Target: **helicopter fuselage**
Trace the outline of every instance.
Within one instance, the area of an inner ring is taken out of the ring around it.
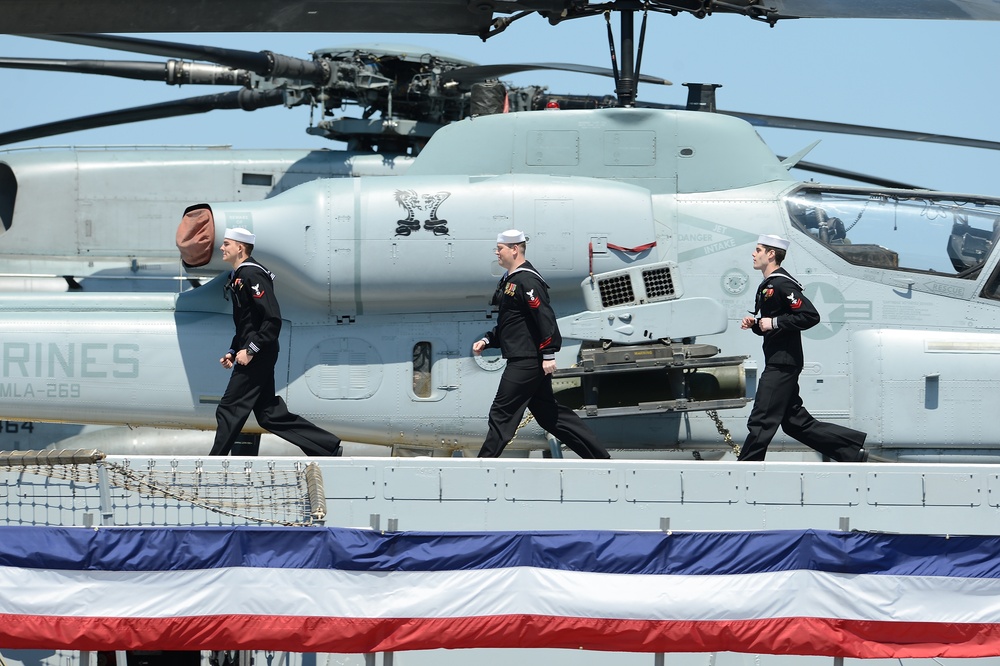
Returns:
[[[1000,370],[1000,339],[994,333],[998,294],[992,224],[1000,217],[1000,201],[966,195],[822,186],[794,181],[749,125],[734,118],[694,112],[613,109],[598,111],[510,114],[469,119],[440,130],[403,176],[318,180],[262,202],[208,203],[215,247],[227,227],[248,226],[259,238],[254,256],[274,272],[284,315],[277,385],[293,409],[351,440],[445,451],[478,447],[503,363],[498,357],[473,357],[470,345],[494,324],[488,302],[501,271],[492,258],[496,232],[516,226],[529,236],[527,256],[546,278],[564,336],[576,340],[559,354],[560,368],[593,358],[609,378],[590,396],[583,371],[556,380],[609,448],[675,450],[681,455],[718,456],[729,450],[708,411],[721,408],[723,425],[739,440],[761,362],[760,340],[736,324],[751,307],[756,283],[750,258],[758,234],[779,232],[794,243],[784,266],[802,281],[825,321],[805,334],[806,361],[800,384],[805,404],[817,417],[865,430],[874,449],[897,458],[990,457],[1000,446],[987,427],[986,383]],[[0,415],[6,418],[196,428],[214,428],[214,408],[229,378],[217,363],[231,336],[231,320],[219,278],[182,294],[18,294],[0,298],[3,376]],[[510,449],[544,447],[543,431],[527,423]],[[698,342],[728,359],[717,369],[693,357]],[[217,254],[188,275],[217,276],[228,268]],[[613,380],[623,361],[603,353],[617,348],[633,351],[625,382]],[[666,360],[645,364],[639,358],[667,348]]]

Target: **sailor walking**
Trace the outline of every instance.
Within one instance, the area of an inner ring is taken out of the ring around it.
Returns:
[[[220,360],[222,367],[232,370],[231,378],[216,412],[218,428],[210,455],[227,455],[252,411],[260,426],[301,448],[308,455],[341,455],[341,441],[337,436],[290,412],[282,398],[276,395],[274,373],[279,351],[278,338],[282,323],[279,306],[273,288],[274,275],[251,257],[256,235],[243,228],[226,229],[221,248],[223,259],[233,267],[226,290],[232,301],[235,333],[228,351]]]
[[[863,448],[867,433],[830,423],[818,421],[804,408],[799,389],[798,379],[804,365],[801,332],[820,323],[820,314],[802,292],[802,285],[781,266],[791,242],[774,235],[761,235],[753,253],[753,266],[765,276],[757,289],[754,313],[742,319],[741,328],[762,336],[765,367],[759,379],[754,403],[748,422],[749,433],[740,451],[739,460],[755,461],[764,460],[767,449],[779,426],[791,437],[836,461],[867,462],[869,453]]]
[[[473,344],[472,352],[478,356],[487,347],[499,347],[507,363],[489,414],[487,435],[478,457],[499,457],[514,435],[526,408],[530,411],[541,427],[553,435],[582,458],[609,458],[607,451],[599,444],[595,435],[574,411],[556,401],[552,386],[552,374],[557,367],[555,357],[561,346],[561,337],[554,313],[549,303],[548,286],[542,277],[525,258],[526,238],[522,231],[508,230],[498,235],[496,253],[500,266],[507,271],[497,287],[493,302],[498,308],[497,326]]]

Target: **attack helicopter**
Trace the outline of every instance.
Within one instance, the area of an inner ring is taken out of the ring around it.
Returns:
[[[745,246],[765,224],[780,224],[801,234],[797,239],[814,238],[838,258],[832,259],[817,250],[805,250],[801,265],[809,274],[825,278],[824,285],[841,289],[848,280],[858,290],[871,284],[870,275],[880,270],[888,274],[929,271],[934,279],[921,281],[902,279],[900,285],[909,287],[907,299],[936,297],[952,286],[949,278],[976,282],[983,279],[986,268],[992,265],[992,238],[987,238],[996,203],[985,198],[973,199],[983,215],[964,221],[970,230],[954,229],[946,242],[948,264],[935,263],[932,269],[892,264],[888,257],[869,247],[870,255],[844,248],[849,245],[875,245],[880,243],[844,243],[862,231],[854,225],[831,226],[821,220],[845,216],[852,202],[867,215],[867,208],[847,195],[853,193],[862,200],[873,192],[870,188],[854,191],[816,187],[803,189],[804,183],[787,179],[787,171],[801,156],[782,161],[751,146],[746,126],[718,116],[671,110],[648,110],[628,107],[595,111],[562,111],[557,115],[536,114],[486,115],[459,123],[436,135],[404,176],[391,176],[385,185],[361,177],[362,192],[352,198],[330,181],[303,186],[259,205],[210,204],[208,209],[218,236],[220,217],[236,219],[249,212],[259,237],[275,238],[267,229],[279,208],[308,211],[307,201],[321,191],[328,201],[355,202],[336,220],[325,220],[325,258],[352,257],[353,276],[344,274],[346,267],[330,269],[324,280],[330,293],[334,284],[353,286],[346,297],[317,291],[317,274],[308,271],[324,264],[324,257],[306,257],[305,266],[293,264],[294,246],[306,247],[305,238],[264,255],[292,277],[292,283],[303,290],[304,298],[295,305],[301,326],[290,316],[293,339],[309,340],[308,335],[322,335],[326,325],[354,327],[352,334],[317,339],[311,351],[289,352],[288,399],[321,408],[338,400],[359,412],[337,415],[333,421],[317,412],[314,416],[340,432],[381,443],[407,441],[434,447],[459,449],[478,443],[475,436],[463,439],[461,433],[483,429],[481,425],[462,423],[484,413],[493,390],[487,381],[482,391],[475,389],[489,374],[477,378],[460,338],[477,335],[489,321],[489,313],[468,314],[468,301],[490,290],[490,279],[466,282],[458,289],[451,282],[431,281],[416,292],[394,293],[401,277],[412,273],[414,259],[407,259],[403,241],[384,230],[364,235],[342,226],[352,220],[366,231],[374,219],[400,217],[386,213],[387,188],[400,188],[407,184],[417,194],[425,184],[440,193],[446,191],[437,183],[457,184],[435,212],[442,215],[462,198],[465,202],[457,216],[474,218],[475,230],[459,232],[451,224],[447,233],[438,235],[445,243],[442,265],[462,280],[469,280],[473,266],[463,255],[470,243],[480,243],[490,250],[498,216],[483,220],[469,199],[492,202],[502,219],[518,220],[535,240],[528,254],[546,273],[553,272],[554,292],[563,299],[559,309],[569,314],[562,320],[565,334],[589,343],[591,350],[575,350],[608,376],[625,374],[608,368],[616,362],[611,357],[620,352],[673,360],[680,359],[677,382],[664,380],[662,376],[642,386],[641,399],[661,393],[655,400],[636,400],[637,404],[589,403],[582,378],[579,386],[568,388],[565,393],[577,393],[581,411],[588,411],[592,424],[611,440],[616,432],[628,434],[628,444],[635,447],[673,447],[686,452],[719,450],[714,424],[701,413],[709,406],[721,409],[741,407],[752,392],[753,365],[734,360],[744,351],[751,357],[757,341],[739,341],[724,331],[737,302],[753,278],[745,274]],[[116,375],[119,380],[151,379],[147,371],[140,370],[139,360],[148,358],[142,347],[120,342],[99,349],[109,357],[103,360],[92,354],[98,350],[82,338],[53,353],[52,343],[38,342],[38,347],[14,345],[5,361],[11,371],[28,376],[35,367],[76,378],[104,373],[87,391],[100,385],[99,379]],[[175,354],[161,369],[181,367],[198,388],[198,405],[159,405],[160,412],[143,404],[139,415],[143,422],[158,425],[208,425],[204,416],[212,403],[211,378],[197,376],[196,366],[204,365],[171,343],[166,355]],[[179,341],[198,338],[197,328],[182,328],[181,324],[192,318],[204,322],[222,312],[202,302],[212,284],[172,299],[173,306],[157,305],[172,313],[168,320],[150,313],[152,328],[167,333],[164,342],[175,336]],[[836,407],[827,417],[862,425],[879,420],[881,413],[864,413],[855,421],[850,408],[857,390],[846,382],[851,373],[840,362],[831,371],[817,368],[814,389],[822,403]],[[877,195],[888,201],[898,217],[900,200],[913,203],[910,210],[933,210],[938,219],[957,214],[968,201],[926,192],[900,199],[901,193],[883,188]],[[734,219],[748,202],[756,204],[753,209],[768,211],[741,229],[727,228],[697,210],[732,211]],[[667,137],[690,131],[692,153],[686,155],[682,144],[668,165],[660,164],[650,152],[648,139],[653,138],[658,149],[669,145]],[[916,454],[926,454],[941,446],[978,453],[990,448],[989,443],[945,440],[949,436],[932,423],[930,445]],[[394,375],[399,391],[420,385],[418,367],[430,367],[431,387],[423,402],[417,392],[403,395],[385,394],[382,373]],[[608,239],[608,233],[584,228],[606,218],[613,219],[624,214],[640,223],[637,229],[622,230],[622,238]],[[81,401],[82,384],[57,382],[52,388],[58,401],[60,391],[68,394],[60,406],[98,407],[100,403]],[[436,331],[433,341],[416,340],[411,348],[389,345],[388,340],[395,337],[401,327]],[[538,157],[529,159],[509,138],[520,132],[554,144],[538,147]],[[741,161],[711,178],[701,157],[713,158],[718,165],[733,146],[738,146]],[[582,270],[580,252],[564,246],[562,241],[580,236],[588,237],[587,264],[600,270]],[[607,306],[593,291],[608,283],[612,290],[633,287],[633,302],[614,294]],[[682,287],[681,292],[640,284],[638,275],[647,269],[664,281]],[[18,390],[34,384],[10,381],[4,388],[8,398],[29,406],[37,396],[17,395]],[[844,337],[863,326],[854,323],[847,326],[843,313],[835,315],[832,337]],[[730,267],[720,285],[726,295],[721,297],[708,288],[719,262]],[[898,432],[880,432],[878,441],[887,451],[901,450]],[[537,221],[532,228],[530,209],[538,221],[541,209],[556,216],[562,225],[553,230]],[[908,330],[903,315],[879,316],[880,325]],[[558,142],[560,128],[566,124],[579,134],[577,145]],[[380,257],[388,274],[379,275],[367,273],[368,256]],[[421,311],[420,293],[435,292],[433,317]],[[461,148],[470,141],[487,143],[486,155],[472,156]],[[725,356],[694,345],[695,338],[700,342],[720,341]],[[624,142],[620,153],[608,153],[605,143],[609,134]],[[439,221],[424,204],[415,203],[406,211]],[[592,201],[586,195],[605,194],[622,205],[609,207],[606,202]],[[871,295],[866,309],[894,310]],[[604,157],[597,160],[582,147],[605,146]],[[359,368],[353,380],[362,386],[352,386],[352,378],[336,375],[343,368]],[[501,361],[486,360],[480,371],[494,374]],[[99,299],[88,303],[93,310],[119,308]],[[429,249],[434,238],[418,233],[419,249]],[[353,428],[342,418],[377,424]],[[595,176],[595,167],[601,172],[619,168],[609,181],[606,175]],[[571,211],[585,208],[593,215],[585,220]],[[529,429],[523,441],[537,442],[539,434]],[[795,199],[797,227],[792,227],[791,199]],[[624,161],[608,165],[609,155],[624,155]],[[551,200],[536,194],[551,190],[560,195]],[[214,275],[219,267],[210,263],[201,268]],[[191,419],[190,408],[202,414],[200,423]],[[364,224],[350,212],[364,210]],[[791,187],[796,187],[796,197],[784,198]],[[417,356],[430,357],[430,362],[421,366]],[[879,341],[868,344],[877,351],[869,353],[878,356]],[[369,347],[359,346],[353,335],[358,335]],[[648,369],[633,372],[627,384]],[[437,402],[428,409],[410,407]],[[402,415],[393,405],[407,405]],[[429,342],[418,353],[417,342]],[[124,326],[132,317],[115,320]],[[727,373],[735,378],[727,389]],[[469,187],[492,180],[480,189]],[[635,252],[649,244],[652,237],[656,245]],[[582,163],[579,156],[585,153],[589,163]],[[326,302],[318,314],[314,305]],[[171,334],[170,322],[176,322],[176,330]],[[311,214],[308,218],[320,224],[319,218]],[[743,382],[749,382],[748,390],[740,389]],[[446,400],[461,393],[461,400]],[[738,194],[739,206],[730,199]],[[951,340],[950,329],[941,331]],[[542,263],[534,252],[547,258]],[[883,285],[889,278],[874,280]],[[701,378],[683,377],[702,373]],[[394,197],[392,203],[405,209]],[[631,191],[633,186],[648,193]],[[914,360],[907,357],[900,366]],[[127,308],[122,313],[137,314]],[[159,387],[170,394],[170,387]],[[372,370],[380,368],[377,378]],[[658,369],[667,371],[663,362]]]

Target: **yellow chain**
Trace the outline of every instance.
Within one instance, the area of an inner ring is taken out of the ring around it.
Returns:
[[[734,443],[730,432],[724,425],[716,410],[707,410],[706,414],[712,419],[716,426],[718,433],[723,436],[725,444],[729,445],[734,454],[739,457],[741,449],[740,445],[738,443]]]
[[[518,431],[529,423],[534,419],[533,415],[530,410],[526,410],[526,415],[516,429],[513,437],[509,440],[508,444],[514,441],[517,437]]]

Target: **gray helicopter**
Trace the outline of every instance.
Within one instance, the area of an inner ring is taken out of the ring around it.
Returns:
[[[686,267],[701,265],[698,259],[732,257],[727,260],[732,268],[733,274],[726,271],[723,283],[725,297],[708,291],[706,295],[689,301],[673,295],[663,298],[664,301],[683,300],[685,303],[665,305],[643,311],[660,313],[652,315],[654,322],[644,331],[644,340],[636,341],[628,336],[634,334],[634,327],[622,325],[609,329],[603,325],[597,326],[594,322],[613,315],[612,312],[603,312],[603,306],[594,303],[592,295],[589,301],[586,294],[575,293],[582,283],[573,281],[585,277],[590,280],[591,290],[596,283],[589,269],[585,275],[579,274],[579,268],[570,268],[569,280],[559,281],[558,293],[566,298],[559,308],[571,318],[564,321],[564,330],[594,347],[618,344],[627,347],[638,343],[643,351],[662,358],[673,358],[679,356],[687,360],[674,369],[677,379],[664,380],[663,377],[650,375],[645,377],[649,382],[634,381],[643,373],[606,372],[603,379],[605,387],[618,381],[620,386],[604,391],[605,394],[623,392],[621,385],[639,388],[634,395],[611,404],[587,404],[581,378],[566,377],[566,395],[577,394],[577,405],[582,411],[592,411],[595,425],[603,419],[603,430],[627,440],[627,444],[617,445],[651,449],[674,448],[683,454],[690,455],[687,444],[691,444],[691,450],[704,450],[709,456],[720,452],[717,421],[699,412],[713,412],[716,409],[735,409],[737,414],[753,391],[752,379],[754,378],[752,363],[750,367],[735,359],[742,355],[751,356],[756,352],[751,341],[732,341],[725,337],[726,344],[718,347],[727,350],[721,355],[710,348],[688,345],[694,338],[713,340],[726,328],[725,320],[735,306],[741,289],[746,289],[747,277],[744,263],[733,254],[725,254],[756,237],[753,224],[746,229],[729,229],[730,225],[714,223],[705,227],[708,222],[698,223],[697,219],[689,220],[675,211],[662,217],[668,221],[666,230],[660,228],[660,213],[656,213],[656,223],[653,228],[658,229],[650,235],[657,237],[657,246],[673,246],[671,250],[652,251],[645,249],[646,254],[641,261],[621,249],[627,250],[647,245],[649,241],[632,246],[598,235],[596,242],[587,243],[592,248],[597,247],[596,253],[588,255],[588,265],[594,260],[598,266],[608,257],[621,263],[616,269],[614,262],[604,265],[608,274],[615,274],[616,270],[624,270],[624,265],[644,266],[650,261],[647,256],[656,259],[657,269],[672,277],[671,268],[663,262],[677,262],[680,277]],[[418,168],[414,175],[411,167],[411,175],[396,177],[391,175],[384,187],[393,188],[392,201],[395,207],[404,211],[396,213],[396,230],[404,219],[412,222],[417,216],[424,215],[422,231],[442,229],[440,222],[446,208],[443,201],[437,209],[424,203],[426,197],[419,188],[423,186],[419,178],[411,179],[410,176],[444,176],[450,174],[464,175],[468,179],[469,174],[499,175],[508,174],[512,183],[508,186],[511,193],[508,197],[515,198],[523,192],[530,196],[532,186],[530,182],[525,186],[519,176],[529,174],[536,176],[572,176],[591,180],[593,177],[611,182],[629,183],[630,182],[646,183],[650,179],[666,179],[667,182],[672,178],[678,182],[673,187],[663,184],[648,188],[655,195],[669,194],[673,188],[676,192],[669,207],[680,207],[678,202],[685,200],[683,196],[699,192],[742,190],[742,188],[765,183],[794,182],[800,187],[804,184],[787,178],[789,167],[802,164],[802,154],[777,163],[780,168],[775,168],[773,154],[768,158],[758,155],[758,150],[750,147],[749,135],[755,143],[760,143],[752,131],[745,139],[737,139],[738,133],[734,133],[731,143],[718,144],[713,155],[722,164],[724,152],[720,146],[725,146],[727,150],[741,146],[740,150],[746,150],[745,158],[747,164],[760,162],[754,169],[748,169],[747,174],[753,170],[757,175],[741,175],[732,182],[719,173],[720,181],[698,184],[698,181],[706,177],[697,170],[683,172],[690,179],[693,173],[697,175],[692,184],[680,182],[681,165],[687,167],[695,161],[677,163],[674,177],[669,176],[669,166],[666,175],[657,175],[659,172],[656,169],[643,168],[655,165],[655,161],[648,154],[643,160],[654,164],[631,164],[631,168],[616,176],[608,173],[607,164],[595,162],[570,169],[568,164],[561,164],[559,160],[568,160],[570,157],[542,157],[542,163],[525,166],[507,166],[510,156],[502,160],[488,152],[477,157],[461,154],[461,140],[476,142],[485,137],[492,137],[495,131],[497,142],[515,132],[548,132],[539,136],[550,136],[553,127],[567,121],[577,124],[584,129],[588,121],[585,118],[597,118],[601,123],[610,122],[614,126],[622,125],[625,132],[634,123],[641,127],[646,123],[654,129],[645,129],[646,137],[655,137],[659,146],[667,139],[661,138],[657,123],[687,122],[691,114],[683,111],[657,110],[653,112],[630,107],[583,112],[560,111],[558,120],[541,121],[544,114],[514,114],[508,119],[505,116],[488,116],[486,113],[472,120],[465,120],[458,125],[473,127],[480,131],[485,123],[487,132],[469,134],[469,130],[459,140],[453,139],[443,145],[449,146],[452,153],[442,156],[441,149],[436,150],[437,159],[425,159],[422,153],[413,163],[418,164],[429,164],[433,166]],[[445,397],[457,393],[461,387],[463,405],[486,401],[493,391],[488,382],[481,392],[477,389],[473,393],[476,397],[464,397],[470,393],[467,388],[471,387],[469,382],[454,383],[468,368],[462,366],[462,344],[456,340],[456,322],[463,335],[472,328],[484,325],[477,316],[471,320],[476,326],[472,326],[467,319],[453,320],[456,315],[449,315],[452,305],[421,306],[419,300],[413,294],[390,295],[394,288],[410,270],[403,259],[398,260],[402,264],[396,276],[393,272],[377,279],[365,278],[364,283],[370,285],[370,294],[362,288],[362,281],[355,282],[358,291],[369,295],[346,304],[346,309],[336,311],[327,303],[325,318],[318,321],[338,322],[342,324],[357,324],[359,315],[382,314],[390,318],[415,316],[422,322],[433,313],[432,326],[435,329],[439,319],[452,320],[438,334],[444,338],[444,344],[438,343],[438,349],[429,341],[414,341],[414,345],[395,349],[376,349],[375,352],[352,350],[350,341],[345,349],[349,358],[361,359],[360,366],[383,369],[394,365],[409,363],[410,373],[402,372],[402,385],[413,384],[417,376],[426,377],[426,372],[413,369],[440,366],[438,374],[445,373],[445,378],[433,381],[444,381],[438,388],[442,389],[438,397],[424,396],[425,400],[415,400],[411,394],[410,401],[412,404],[443,403]],[[371,428],[352,430],[350,425],[343,423],[341,418],[353,419],[355,415],[338,416],[332,421],[330,415],[316,412],[318,420],[332,425],[333,428],[361,441],[373,441],[379,444],[397,445],[404,442],[418,447],[426,446],[429,450],[458,450],[467,447],[478,437],[473,435],[470,438],[463,433],[482,430],[474,424],[476,416],[483,415],[486,403],[478,405],[476,409],[454,412],[454,405],[447,405],[437,411],[422,408],[400,417],[400,423],[405,424],[396,434],[391,420],[386,418],[388,411],[378,411],[379,409],[391,411],[389,405],[399,404],[398,396],[382,393],[374,400],[367,402],[357,417],[360,420],[383,420],[383,424],[372,430]],[[47,372],[64,375],[68,380],[84,373],[83,366],[73,370],[73,363],[84,362],[84,348],[69,347],[46,357],[50,347],[44,346],[33,349],[38,352],[31,356],[32,348],[12,347],[11,368],[13,374],[6,376],[10,378],[21,372],[27,377],[31,371],[30,367],[42,368]],[[203,405],[190,405],[190,409],[182,406],[181,411],[172,413],[166,419],[158,415],[126,420],[102,414],[101,422],[155,425],[208,427],[208,421],[203,418],[211,410]],[[477,292],[489,293],[489,285],[476,282],[472,271],[475,270],[478,276],[483,270],[475,268],[475,263],[456,261],[461,270],[451,276],[448,283],[459,282],[463,287],[454,293],[443,291],[442,296],[454,296],[460,303],[467,303]],[[124,363],[123,367],[109,370],[112,377],[116,371],[127,375],[119,378],[124,379],[133,371],[138,372],[138,365],[133,368],[132,361],[139,361],[131,347],[107,347],[112,365],[117,361]],[[824,374],[818,384],[827,383],[834,387],[830,395],[835,398],[832,403],[824,397],[824,404],[849,405],[852,401],[850,390],[842,390],[846,374],[836,373],[827,378]],[[952,251],[963,257],[963,271],[976,267],[982,272],[982,266],[976,257],[988,258],[991,245],[986,244],[977,251],[965,251],[958,241],[947,241],[958,248]],[[53,382],[54,397],[59,399],[61,392],[71,405],[79,403],[80,387],[74,388],[74,382]],[[560,262],[566,261],[566,249],[558,249],[559,243],[533,244],[532,252],[557,252],[557,257],[550,259],[553,271],[558,271]],[[34,395],[34,385],[7,382],[2,393],[24,406],[23,398],[28,397],[25,388],[30,385]],[[306,364],[298,367],[298,361],[289,360],[289,400],[295,399],[291,390],[297,380],[301,389]],[[367,400],[372,397],[379,391],[373,389],[373,396],[347,397],[337,395],[328,397],[320,395],[317,409],[338,404],[358,405],[357,402],[334,403],[337,400]],[[587,221],[567,216],[563,223],[566,235],[575,236],[596,233],[592,230],[576,229]],[[299,304],[306,321],[316,320],[316,315],[310,311],[320,297],[314,294]],[[286,194],[268,201],[275,204],[280,201],[282,205],[288,205],[296,199],[290,195],[305,196],[311,190],[296,188]],[[521,441],[528,447],[537,447],[541,441],[539,432],[530,427]],[[535,230],[528,223],[522,223],[521,213],[515,216],[512,209],[506,216],[532,231],[540,240],[545,238],[545,230]],[[121,306],[121,301],[98,300],[90,304],[90,308],[116,310]],[[647,440],[631,437],[631,425],[626,430],[620,426],[621,423],[637,424],[639,428],[649,431]],[[579,198],[581,209],[585,200],[583,194],[575,195],[577,180],[566,183],[568,201],[576,201]],[[979,233],[976,236],[985,240],[989,220],[990,210],[984,220],[973,220],[973,226]],[[698,321],[700,327],[694,329],[677,328],[676,320],[683,319],[685,314],[692,314],[690,319]],[[775,211],[781,211],[787,205],[771,191],[766,199]],[[845,235],[835,228],[832,237],[828,229],[825,237],[835,245],[844,245]],[[469,241],[477,236],[448,238],[455,234],[450,227],[441,235],[445,241]],[[942,439],[940,446],[965,447],[974,453],[978,446],[967,442],[944,443]],[[732,120],[704,114],[704,120],[697,120],[698,123],[728,123]],[[845,420],[851,419],[850,408],[839,408],[830,417]],[[694,101],[693,107],[712,111],[714,104],[704,98]],[[713,273],[715,268],[700,268],[704,273],[693,273],[697,282],[704,282],[702,278]],[[305,286],[313,283],[315,276],[299,276],[292,279]],[[184,294],[176,298],[176,305],[165,307],[166,312],[182,303],[196,304],[195,300],[186,300]],[[480,242],[491,237],[491,231],[481,227],[476,232]],[[878,195],[890,200],[900,195],[884,188]],[[372,339],[369,333],[373,333],[377,339],[379,328],[373,328],[360,334],[365,341]],[[355,244],[359,247],[368,244],[368,238],[355,234]],[[288,257],[276,258],[271,263],[290,265],[294,261]],[[568,146],[554,146],[547,150],[573,153]],[[919,209],[923,205],[920,198],[906,198],[913,202],[912,209]],[[780,223],[786,214],[776,212],[770,224]],[[455,192],[450,192],[447,204],[450,208],[458,199]],[[188,367],[188,364],[171,361],[166,364],[172,368]],[[211,405],[213,393],[207,391],[200,396],[207,398],[204,404]],[[403,236],[396,232],[390,245],[399,245]],[[457,419],[450,423],[441,419],[441,413],[452,415]],[[362,322],[368,321],[380,325],[376,317],[360,316]],[[492,373],[499,366],[500,360],[489,363],[492,369],[480,368]],[[524,129],[532,126],[526,123],[549,123],[541,125],[541,130]],[[644,150],[648,153],[649,148],[639,146],[628,148],[638,154]],[[579,264],[582,260],[570,254],[570,265]],[[636,305],[647,305],[647,296],[640,296]],[[431,357],[430,363],[420,360],[423,365],[416,364],[417,357]],[[662,361],[657,368],[670,375],[666,364]],[[328,373],[331,369],[313,365],[317,372]],[[351,252],[358,256],[358,250],[347,247],[341,248],[342,252]],[[810,190],[808,197],[803,194],[805,200],[812,200],[818,195]],[[514,125],[514,118],[531,118],[520,122],[526,125]],[[828,273],[840,269],[835,261],[836,268],[830,268],[827,264],[824,270]],[[443,354],[443,359],[452,363],[437,364],[440,359],[435,354]],[[827,212],[827,217],[836,217],[836,207]],[[369,381],[375,381],[374,373],[365,370]],[[83,410],[89,412],[87,420],[98,413],[84,407]],[[417,348],[416,342],[429,342],[430,346]],[[697,307],[693,314],[682,310],[685,307]],[[608,210],[604,216],[613,219],[616,213]],[[677,341],[680,345],[676,350],[667,341]],[[731,132],[720,128],[720,136],[728,136]],[[225,207],[214,205],[209,208],[215,212]],[[215,274],[217,267],[208,266],[210,274]],[[504,150],[513,155],[513,144]],[[341,276],[327,276],[328,285],[331,279],[339,279]],[[630,318],[635,316],[631,311],[621,315]],[[325,364],[340,367],[338,360]],[[699,166],[704,171],[711,171],[714,167]],[[460,215],[468,215],[468,209],[460,209]],[[612,275],[621,283],[623,275]],[[941,204],[942,210],[950,210],[949,205]],[[744,353],[730,354],[730,348]],[[203,415],[192,418],[191,411]],[[14,309],[20,309],[24,303],[12,306]],[[750,387],[743,388],[749,376]],[[710,304],[699,299],[703,298],[715,302]],[[827,195],[819,191],[818,196],[821,199]],[[60,418],[66,418],[67,414],[60,411]],[[583,134],[593,139],[595,133]],[[684,377],[684,373],[701,377]],[[695,387],[709,386],[707,391]],[[29,418],[51,418],[51,415]],[[735,216],[729,215],[722,219],[732,219]],[[631,137],[631,131],[621,136]],[[367,411],[375,404],[375,411]],[[942,196],[928,193],[933,198]],[[396,251],[390,248],[390,257]],[[196,305],[196,309],[205,307],[204,305]],[[605,121],[604,118],[612,118],[614,121]],[[326,181],[324,187],[333,185]],[[651,210],[656,210],[651,200]],[[734,418],[742,420],[743,414]],[[963,234],[956,234],[956,238],[963,237]],[[815,209],[817,206],[801,206]],[[488,324],[488,312],[484,315]],[[181,336],[180,328],[175,335]],[[593,210],[601,209],[595,204]],[[683,223],[689,227],[676,226]],[[347,238],[342,232],[337,232],[341,236]],[[363,264],[357,263],[359,271]],[[633,333],[623,332],[629,328]],[[871,193],[869,189],[859,191]],[[455,252],[457,248],[452,247],[450,251]],[[961,208],[960,204],[956,205],[956,210]],[[813,226],[819,229],[819,222]],[[338,304],[338,307],[344,307],[344,303]],[[193,329],[187,329],[188,336]],[[492,123],[502,123],[496,127]],[[569,358],[569,363],[577,359]],[[685,120],[672,120],[674,117]],[[428,146],[440,145],[440,142]],[[720,320],[719,313],[724,312]],[[308,390],[302,394],[308,396]],[[644,400],[653,396],[653,400]],[[919,451],[922,456],[926,451]],[[408,191],[414,195],[407,196]],[[821,215],[815,214],[817,220]],[[889,444],[900,442],[889,441]],[[724,305],[721,312],[719,306]]]
[[[199,207],[210,219],[210,251],[228,226],[248,226],[258,235],[258,257],[281,276],[284,317],[280,382],[287,401],[309,417],[353,441],[458,452],[478,446],[503,360],[472,357],[468,345],[492,325],[487,299],[498,273],[486,269],[496,229],[518,225],[530,236],[529,255],[550,281],[564,336],[581,341],[561,354],[562,376],[562,397],[583,413],[608,446],[714,457],[728,453],[713,413],[731,430],[745,419],[744,406],[753,395],[758,341],[735,331],[755,282],[747,261],[757,234],[778,230],[796,243],[789,270],[809,277],[808,294],[829,308],[825,326],[809,338],[803,392],[826,418],[865,429],[876,452],[905,459],[951,454],[990,458],[997,446],[984,437],[989,411],[981,388],[993,378],[994,316],[1000,279],[993,238],[1000,200],[924,191],[823,186],[789,179],[790,160],[779,161],[745,121],[721,114],[658,109],[612,108],[583,111],[501,113],[470,118],[438,130],[404,175],[311,181],[262,202],[209,203]],[[0,414],[26,419],[209,429],[227,377],[215,367],[215,340],[228,339],[229,316],[219,276],[182,294],[9,294],[0,299],[4,381],[0,386]],[[545,447],[541,431],[528,422],[510,449]],[[189,271],[192,276],[217,276],[224,268],[217,254]],[[945,314],[937,328],[915,323],[915,315],[932,308]],[[902,409],[912,416],[905,420],[886,418]]]

